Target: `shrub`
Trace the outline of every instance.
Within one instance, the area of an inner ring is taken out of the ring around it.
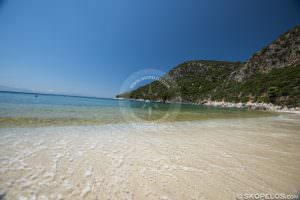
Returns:
[[[278,87],[275,87],[273,86],[268,88],[268,93],[269,97],[273,97],[277,96],[279,90]]]

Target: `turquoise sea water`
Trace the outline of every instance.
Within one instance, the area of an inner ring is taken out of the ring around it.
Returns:
[[[257,117],[264,116],[271,116],[275,115],[274,113],[258,111],[250,111],[244,110],[219,108],[191,105],[168,104],[143,102],[100,98],[56,95],[7,92],[0,92],[0,127],[33,126],[69,125],[92,125],[99,124],[122,123],[146,121],[163,122],[168,121],[183,121],[231,118]]]

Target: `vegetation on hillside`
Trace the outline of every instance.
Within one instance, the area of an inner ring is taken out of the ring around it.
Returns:
[[[273,69],[268,73],[259,73],[242,83],[238,82],[231,78],[232,69],[239,69],[239,63],[234,63],[230,69],[225,66],[223,67],[215,67],[211,66],[201,70],[204,74],[200,74],[192,70],[188,70],[182,75],[174,78],[177,84],[177,91],[175,87],[169,90],[162,84],[158,81],[153,82],[145,86],[139,88],[125,95],[118,95],[121,97],[136,99],[144,99],[166,101],[172,101],[175,95],[180,95],[182,102],[190,102],[199,103],[211,100],[233,102],[246,102],[250,101],[255,102],[270,102],[277,105],[285,105],[293,107],[300,106],[300,66],[279,68]],[[187,62],[180,67],[188,67]],[[151,91],[149,94],[149,87]],[[177,73],[173,73],[174,76]]]
[[[263,102],[268,103],[270,102],[277,105],[284,105],[292,107],[300,107],[300,66],[291,67],[277,68],[273,69],[268,73],[259,73],[244,82],[240,83],[234,81],[230,81],[229,84],[221,85],[217,87],[215,92],[212,92],[212,100],[219,100],[224,99],[225,101],[236,102],[246,102],[250,101],[255,102]]]
[[[116,95],[119,97],[138,99],[144,99],[164,101],[177,101],[195,103],[201,103],[210,100],[233,102],[257,102],[272,103],[277,105],[293,107],[300,107],[300,26],[297,26],[281,36],[276,40],[251,57],[249,60],[243,63],[239,62],[209,61],[205,60],[185,62],[174,68],[162,78],[171,77],[176,84],[172,84],[172,87],[166,88],[161,82],[156,81],[132,91],[122,94]]]

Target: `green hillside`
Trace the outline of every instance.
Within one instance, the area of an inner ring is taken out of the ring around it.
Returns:
[[[297,26],[279,37],[279,38],[252,56],[247,62],[242,62],[206,61],[207,60],[191,61],[185,62],[174,68],[161,79],[166,79],[170,77],[177,84],[172,87],[167,88],[158,81],[156,81],[132,91],[122,94],[117,95],[117,97],[136,99],[146,99],[158,101],[177,101],[192,103],[203,103],[210,100],[233,102],[261,102],[290,107],[300,107],[300,26]]]

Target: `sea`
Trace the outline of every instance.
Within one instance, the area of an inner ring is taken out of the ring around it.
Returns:
[[[142,122],[155,123],[204,120],[215,119],[240,118],[259,117],[274,116],[279,114],[269,112],[248,110],[244,109],[207,107],[208,106],[181,104],[166,104],[158,102],[124,100],[108,98],[103,98],[46,94],[8,92],[0,92],[0,127],[28,127],[51,126],[84,125],[94,125],[124,123],[138,123]]]

